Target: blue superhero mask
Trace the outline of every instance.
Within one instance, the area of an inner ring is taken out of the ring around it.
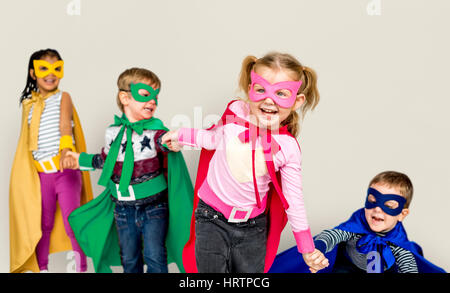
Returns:
[[[382,194],[377,190],[373,188],[369,188],[367,194],[365,205],[365,209],[372,209],[378,206],[387,214],[392,216],[396,216],[401,213],[406,202],[405,198],[399,195],[393,194]],[[389,201],[394,201],[398,203],[398,206],[394,208],[386,204]],[[375,202],[369,200],[370,194],[375,198]]]

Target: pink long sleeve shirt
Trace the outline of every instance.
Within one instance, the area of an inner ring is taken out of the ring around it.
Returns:
[[[251,143],[244,143],[238,138],[239,134],[246,130],[245,126],[229,123],[210,130],[204,130],[185,128],[179,128],[179,140],[180,144],[203,148],[216,151],[210,161],[206,180],[211,189],[221,201],[230,206],[242,208],[257,208],[252,172],[252,148]],[[276,171],[281,171],[281,184],[284,195],[289,205],[286,213],[297,243],[298,250],[302,253],[314,251],[314,246],[307,219],[302,190],[301,159],[301,151],[295,138],[285,135],[271,134],[282,149],[272,156]],[[271,180],[270,176],[267,170],[260,138],[257,139],[255,153],[255,169],[257,185],[261,202],[267,194]],[[230,105],[230,110],[239,117],[249,122],[249,105],[242,101],[236,101]],[[198,195],[202,198],[201,189]]]

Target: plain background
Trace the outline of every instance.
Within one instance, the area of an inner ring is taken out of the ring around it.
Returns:
[[[410,214],[404,222],[409,238],[421,245],[427,258],[449,271],[450,265],[448,224],[450,163],[449,73],[450,63],[450,43],[448,37],[450,2],[446,0],[381,0],[368,11],[371,0],[276,0],[197,0],[144,1],[140,0],[81,0],[79,14],[66,13],[70,0],[2,1],[0,5],[1,63],[0,79],[4,98],[0,118],[3,126],[0,177],[3,194],[0,204],[0,272],[9,272],[9,224],[8,191],[10,171],[19,133],[21,112],[19,95],[25,85],[28,59],[34,51],[48,47],[57,49],[65,61],[65,76],[59,87],[71,94],[82,121],[89,152],[93,153],[101,151],[105,127],[113,122],[113,115],[119,113],[115,100],[117,76],[127,68],[135,66],[147,68],[158,74],[163,83],[157,115],[170,127],[177,128],[179,119],[190,121],[190,126],[207,127],[207,115],[221,115],[228,101],[237,96],[237,82],[242,60],[249,54],[259,57],[272,50],[290,53],[318,72],[321,100],[316,110],[305,117],[299,139],[303,155],[303,178],[305,202],[312,233],[333,227],[349,218],[352,212],[363,206],[368,182],[380,171],[393,170],[403,172],[410,176],[415,188]],[[69,272],[74,259],[67,253],[59,253],[50,257],[50,271]],[[199,150],[184,150],[184,154],[193,180],[196,173]],[[283,233],[279,251],[292,247],[295,243],[289,225]],[[91,174],[95,196],[103,190],[96,183],[101,172],[95,172]]]

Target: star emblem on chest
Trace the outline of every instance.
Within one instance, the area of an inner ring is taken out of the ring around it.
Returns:
[[[127,142],[126,140],[125,142],[121,144],[122,148],[122,153],[121,151],[122,154],[125,153]],[[131,142],[132,146],[134,145],[134,142]]]
[[[141,143],[141,152],[145,150],[146,147],[148,147],[151,151],[152,149],[150,144],[151,140],[146,136],[144,136],[143,140],[139,143]]]

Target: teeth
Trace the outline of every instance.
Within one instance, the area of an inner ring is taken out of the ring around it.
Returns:
[[[264,112],[269,113],[276,113],[277,111],[276,110],[262,109],[260,109]]]

